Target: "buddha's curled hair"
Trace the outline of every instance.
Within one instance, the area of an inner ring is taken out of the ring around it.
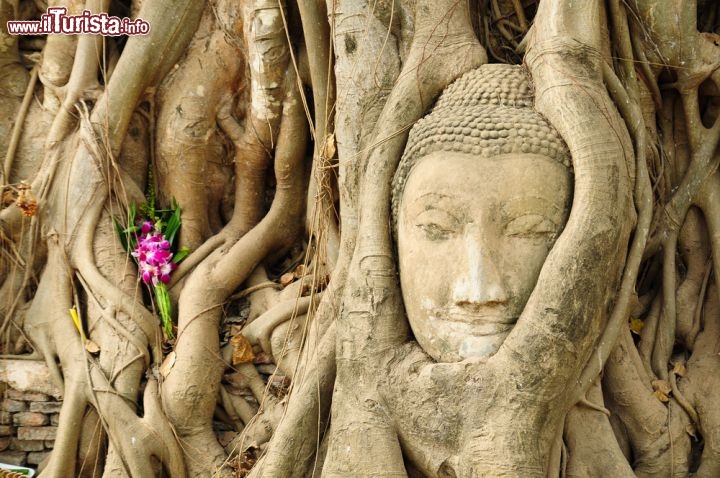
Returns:
[[[490,157],[512,153],[533,153],[552,158],[571,169],[571,163],[569,150],[557,132],[548,121],[533,109],[533,91],[525,69],[520,66],[497,64],[487,64],[467,73],[446,88],[429,114],[417,122],[411,129],[406,147],[393,179],[391,205],[393,231],[397,232],[397,215],[403,191],[410,172],[419,159],[435,152],[458,152],[480,157]]]

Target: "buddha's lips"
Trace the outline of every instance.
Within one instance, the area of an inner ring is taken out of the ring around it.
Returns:
[[[474,313],[463,310],[459,310],[453,308],[449,310],[438,310],[432,314],[437,319],[445,321],[455,322],[473,325],[486,325],[507,326],[511,327],[516,323],[518,318],[490,312],[479,311]]]

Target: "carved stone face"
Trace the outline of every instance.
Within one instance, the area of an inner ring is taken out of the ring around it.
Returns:
[[[517,321],[536,283],[540,271],[550,249],[566,223],[571,189],[571,175],[567,168],[550,158],[534,154],[511,154],[484,158],[458,153],[431,153],[421,159],[411,172],[404,190],[398,218],[398,249],[402,292],[410,325],[420,346],[438,362],[454,362],[473,357],[489,357],[495,353]]]

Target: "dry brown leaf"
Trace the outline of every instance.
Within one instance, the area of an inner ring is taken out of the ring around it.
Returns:
[[[2,207],[6,207],[10,205],[15,201],[14,193],[11,189],[7,189],[3,192],[2,197]]]
[[[335,155],[336,151],[335,138],[335,134],[330,134],[326,136],[324,148],[324,153],[323,155],[325,159],[332,159]]]
[[[682,362],[676,362],[673,367],[672,372],[676,375],[680,377],[684,377],[686,375],[687,371],[685,364]]]
[[[668,382],[663,380],[652,380],[652,386],[654,390],[654,395],[662,402],[668,402],[670,394],[671,394],[672,390]]]
[[[659,401],[664,402],[664,403],[669,402],[669,396],[665,394],[659,390],[655,390],[653,393]]]
[[[26,217],[33,217],[37,210],[37,200],[32,191],[30,184],[23,181],[17,186],[18,195],[15,203],[16,205]]]
[[[160,367],[160,372],[163,378],[167,376],[174,365],[176,360],[176,355],[175,351],[171,351],[166,357]]]
[[[295,280],[295,276],[293,272],[289,272],[284,274],[280,277],[280,283],[284,288]]]
[[[636,318],[631,318],[629,323],[630,329],[635,334],[639,335],[644,326],[644,322],[642,319]]]
[[[94,354],[98,354],[100,352],[100,348],[96,343],[89,339],[85,341],[85,345],[84,345],[87,352],[94,355]]]
[[[230,341],[233,349],[232,358],[232,364],[235,365],[245,363],[252,362],[255,356],[252,350],[252,347],[248,340],[241,334],[236,334]]]

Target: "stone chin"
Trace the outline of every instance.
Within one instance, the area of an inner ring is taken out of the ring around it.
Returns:
[[[439,363],[452,363],[471,358],[486,359],[495,354],[514,326],[514,324],[484,323],[466,323],[433,317],[421,319],[410,320],[411,328],[415,334],[417,341],[426,353]]]

